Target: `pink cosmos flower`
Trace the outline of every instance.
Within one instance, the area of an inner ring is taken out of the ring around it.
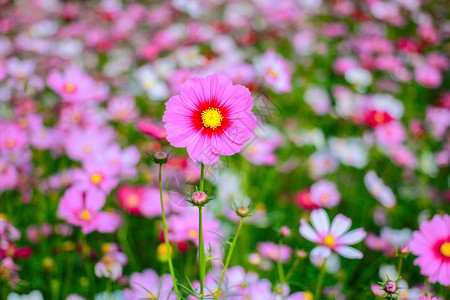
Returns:
[[[3,124],[0,123],[0,152],[3,153],[19,152],[27,146],[28,141],[26,131],[22,130],[19,126],[13,123],[9,123]]]
[[[106,201],[106,197],[105,193],[97,189],[85,189],[78,187],[72,187],[66,191],[60,201],[57,213],[58,217],[65,220],[70,224],[77,226],[81,226],[83,234],[87,234],[96,230],[100,232],[113,232],[121,225],[121,217],[116,213],[112,213],[100,212]]]
[[[278,158],[276,154],[275,155],[276,145],[269,141],[264,140],[260,139],[255,139],[246,147],[242,154],[248,160],[252,163],[256,165],[273,165],[277,162]]]
[[[159,299],[176,300],[177,298],[175,292],[172,291],[173,285],[170,274],[165,274],[160,277],[158,275],[154,270],[150,269],[146,269],[141,273],[133,273],[130,277],[130,288],[124,290],[123,293],[127,300],[150,299]]]
[[[110,173],[116,172],[118,174],[126,177],[133,176],[138,172],[136,166],[140,159],[140,154],[136,146],[130,146],[122,150],[119,144],[111,144],[104,152],[104,157],[100,158],[105,160],[105,163],[109,164],[111,168]]]
[[[143,200],[145,193],[144,187],[138,186],[134,187],[127,185],[122,185],[117,191],[117,196],[119,203],[123,210],[131,214],[136,215],[141,214],[140,207],[141,203]]]
[[[256,124],[256,118],[252,111],[253,100],[247,88],[239,85],[234,85],[225,75],[214,74],[203,78],[195,77],[187,81],[182,85],[180,94],[170,98],[166,105],[166,110],[163,117],[168,140],[173,147],[186,147],[189,155],[194,161],[200,161],[206,164],[212,164],[219,160],[220,155],[232,155],[240,151],[244,143],[252,137]]]
[[[0,158],[0,192],[6,190],[13,189],[18,185],[19,181],[19,174],[16,168],[16,167],[4,160],[4,159]]]
[[[446,214],[444,215],[435,215],[432,220],[428,221],[422,222],[420,226],[420,230],[413,232],[413,237],[409,244],[411,252],[418,257],[413,263],[421,268],[421,274],[429,277],[429,282],[433,283],[437,282],[445,286],[450,286],[450,216]]]
[[[70,132],[67,136],[65,140],[65,147],[67,154],[71,159],[83,161],[85,160],[92,159],[99,154],[103,152],[106,147],[110,144],[113,138],[115,133],[112,129],[108,128],[97,128],[93,127],[85,130],[75,129]]]
[[[402,123],[398,121],[391,121],[391,122],[383,124],[378,125],[375,129],[375,134],[378,140],[381,144],[389,146],[398,145],[406,139],[406,131]]]
[[[52,71],[47,79],[47,83],[49,87],[59,94],[64,101],[69,102],[76,103],[94,100],[94,96],[96,92],[97,88],[96,84],[93,79],[86,74],[80,69],[74,66],[70,66],[65,70],[64,75],[55,70]]]
[[[150,218],[156,217],[162,215],[160,204],[160,196],[159,189],[155,187],[151,187],[145,189],[142,200],[139,206],[139,210],[143,216]],[[185,198],[182,194],[174,191],[163,191],[163,199],[165,211],[168,212],[172,211],[181,212],[185,206],[184,204],[186,203]]]
[[[341,197],[341,195],[337,188],[336,184],[327,180],[320,180],[312,185],[310,189],[311,195],[311,201],[316,204],[320,207],[332,208],[339,204]]]
[[[119,181],[117,174],[117,169],[114,168],[107,162],[98,163],[92,160],[93,161],[86,161],[83,165],[83,169],[78,169],[74,171],[73,178],[74,183],[87,189],[93,189],[97,188],[103,190],[107,194],[118,185]]]
[[[134,98],[130,97],[115,97],[108,102],[107,110],[111,119],[124,123],[128,123],[134,120],[138,115],[138,111],[136,110]]]
[[[321,245],[311,251],[311,256],[321,257],[325,258],[330,256],[332,250],[345,257],[352,259],[360,259],[364,256],[360,251],[348,246],[359,242],[366,237],[366,232],[361,228],[356,229],[346,233],[350,227],[352,222],[350,219],[341,214],[339,214],[335,217],[330,226],[330,221],[328,215],[324,209],[318,209],[311,212],[310,218],[314,229],[307,223],[305,219],[301,219],[300,234],[308,240]]]
[[[440,72],[436,69],[430,66],[426,65],[423,66],[417,67],[416,67],[414,71],[414,76],[416,81],[421,85],[428,88],[436,88],[440,86],[442,82],[442,76]]]
[[[260,57],[259,64],[259,68],[266,82],[270,86],[276,91],[280,93],[287,93],[291,92],[292,88],[291,81],[291,75],[287,61],[283,57],[278,56],[274,50],[268,50],[264,55]]]
[[[439,300],[438,298],[429,296],[430,295],[426,296],[422,295],[418,300]]]
[[[271,242],[260,242],[257,246],[258,252],[264,257],[276,262],[276,261],[280,260],[281,263],[287,263],[290,259],[292,257],[293,251],[291,247],[282,244],[281,246],[275,243]]]

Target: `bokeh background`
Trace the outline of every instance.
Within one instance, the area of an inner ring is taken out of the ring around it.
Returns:
[[[320,263],[307,255],[314,245],[298,233],[301,217],[308,220],[311,209],[325,207],[331,218],[340,212],[353,220],[352,228],[364,227],[369,236],[355,247],[365,254],[361,261],[334,256],[328,261],[324,299],[374,299],[370,285],[397,274],[396,248],[408,243],[421,221],[449,211],[450,111],[448,40],[450,33],[447,1],[395,0],[282,0],[63,1],[51,0],[0,1],[0,299],[21,299],[18,295],[33,293],[30,299],[81,299],[109,299],[107,293],[114,292],[115,299],[138,299],[140,287],[131,283],[147,268],[162,276],[168,271],[162,231],[158,184],[158,167],[148,157],[153,150],[170,149],[161,120],[167,99],[179,93],[181,83],[192,77],[220,73],[249,88],[255,100],[253,111],[259,120],[255,135],[239,153],[206,168],[208,194],[217,197],[206,206],[205,229],[213,257],[222,258],[226,243],[234,234],[239,220],[232,209],[232,204],[253,206],[253,215],[246,220],[231,263],[240,272],[254,272],[264,284],[263,295],[250,294],[248,299],[279,299],[296,292],[314,291]],[[201,166],[190,159],[184,149],[172,149],[173,159],[163,167],[170,240],[176,272],[182,285],[198,280],[197,247],[198,230],[196,209],[185,203],[186,192],[194,190],[199,180]],[[78,186],[100,189],[97,199],[105,222],[88,229],[62,215],[61,198],[83,201],[85,194],[66,194]],[[448,288],[425,281],[411,254],[403,262],[401,299],[416,299],[425,292],[443,297]],[[287,247],[283,267],[286,273],[293,268],[284,292],[279,291],[280,278],[276,266],[279,242]],[[140,284],[158,289],[160,279],[147,275]],[[212,264],[207,271],[212,275],[221,270],[220,262]],[[288,226],[290,234],[280,239],[281,227]],[[161,282],[171,283],[166,276]]]

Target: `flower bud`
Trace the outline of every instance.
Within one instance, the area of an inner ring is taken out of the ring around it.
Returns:
[[[298,250],[296,252],[297,257],[301,258],[305,258],[307,255],[306,251],[302,249]]]
[[[194,205],[200,206],[206,203],[208,199],[208,197],[206,193],[202,191],[197,191],[193,193],[191,197],[191,200]]]
[[[248,216],[250,213],[250,211],[248,207],[239,207],[236,209],[236,213],[239,214],[237,215],[243,218]]]
[[[410,251],[409,248],[408,244],[405,244],[401,245],[398,249],[399,256],[400,255],[408,255]]]
[[[290,235],[291,234],[291,230],[288,228],[290,227],[284,226],[280,228],[280,234],[284,237],[286,237]]]
[[[396,282],[391,280],[390,280],[385,283],[385,285],[384,290],[389,294],[395,294],[398,289],[398,286]]]
[[[164,164],[168,162],[169,158],[169,154],[163,151],[158,152],[154,153],[153,158],[154,162],[158,164]]]

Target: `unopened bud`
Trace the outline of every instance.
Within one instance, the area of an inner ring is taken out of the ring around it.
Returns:
[[[193,193],[191,197],[191,200],[194,205],[200,206],[206,203],[208,199],[208,197],[206,193],[202,191],[197,191]]]
[[[169,156],[167,152],[161,151],[162,152],[158,152],[154,153],[153,158],[154,162],[160,164],[164,164],[168,162]]]
[[[296,255],[301,258],[307,257],[306,256],[307,254],[305,250],[301,249],[296,251]]]
[[[409,246],[406,244],[404,244],[400,246],[398,250],[398,253],[401,255],[405,255],[409,254],[410,250],[409,251]]]
[[[284,226],[282,228],[281,226],[280,232],[283,237],[286,237],[290,235],[291,234],[291,230],[288,228],[290,227]]]
[[[238,215],[239,216],[243,218],[248,216],[250,212],[249,208],[245,207],[241,207],[237,208],[236,212]]]
[[[384,289],[388,294],[395,294],[398,289],[398,286],[396,282],[391,280],[386,282]]]

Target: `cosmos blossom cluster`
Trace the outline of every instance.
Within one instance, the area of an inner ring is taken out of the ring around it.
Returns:
[[[450,286],[450,197],[448,169],[450,162],[450,107],[448,43],[450,31],[445,5],[437,1],[401,0],[315,0],[208,0],[120,1],[0,0],[0,299],[128,299],[249,299],[253,300],[354,299],[365,298],[415,300],[447,299]]]

